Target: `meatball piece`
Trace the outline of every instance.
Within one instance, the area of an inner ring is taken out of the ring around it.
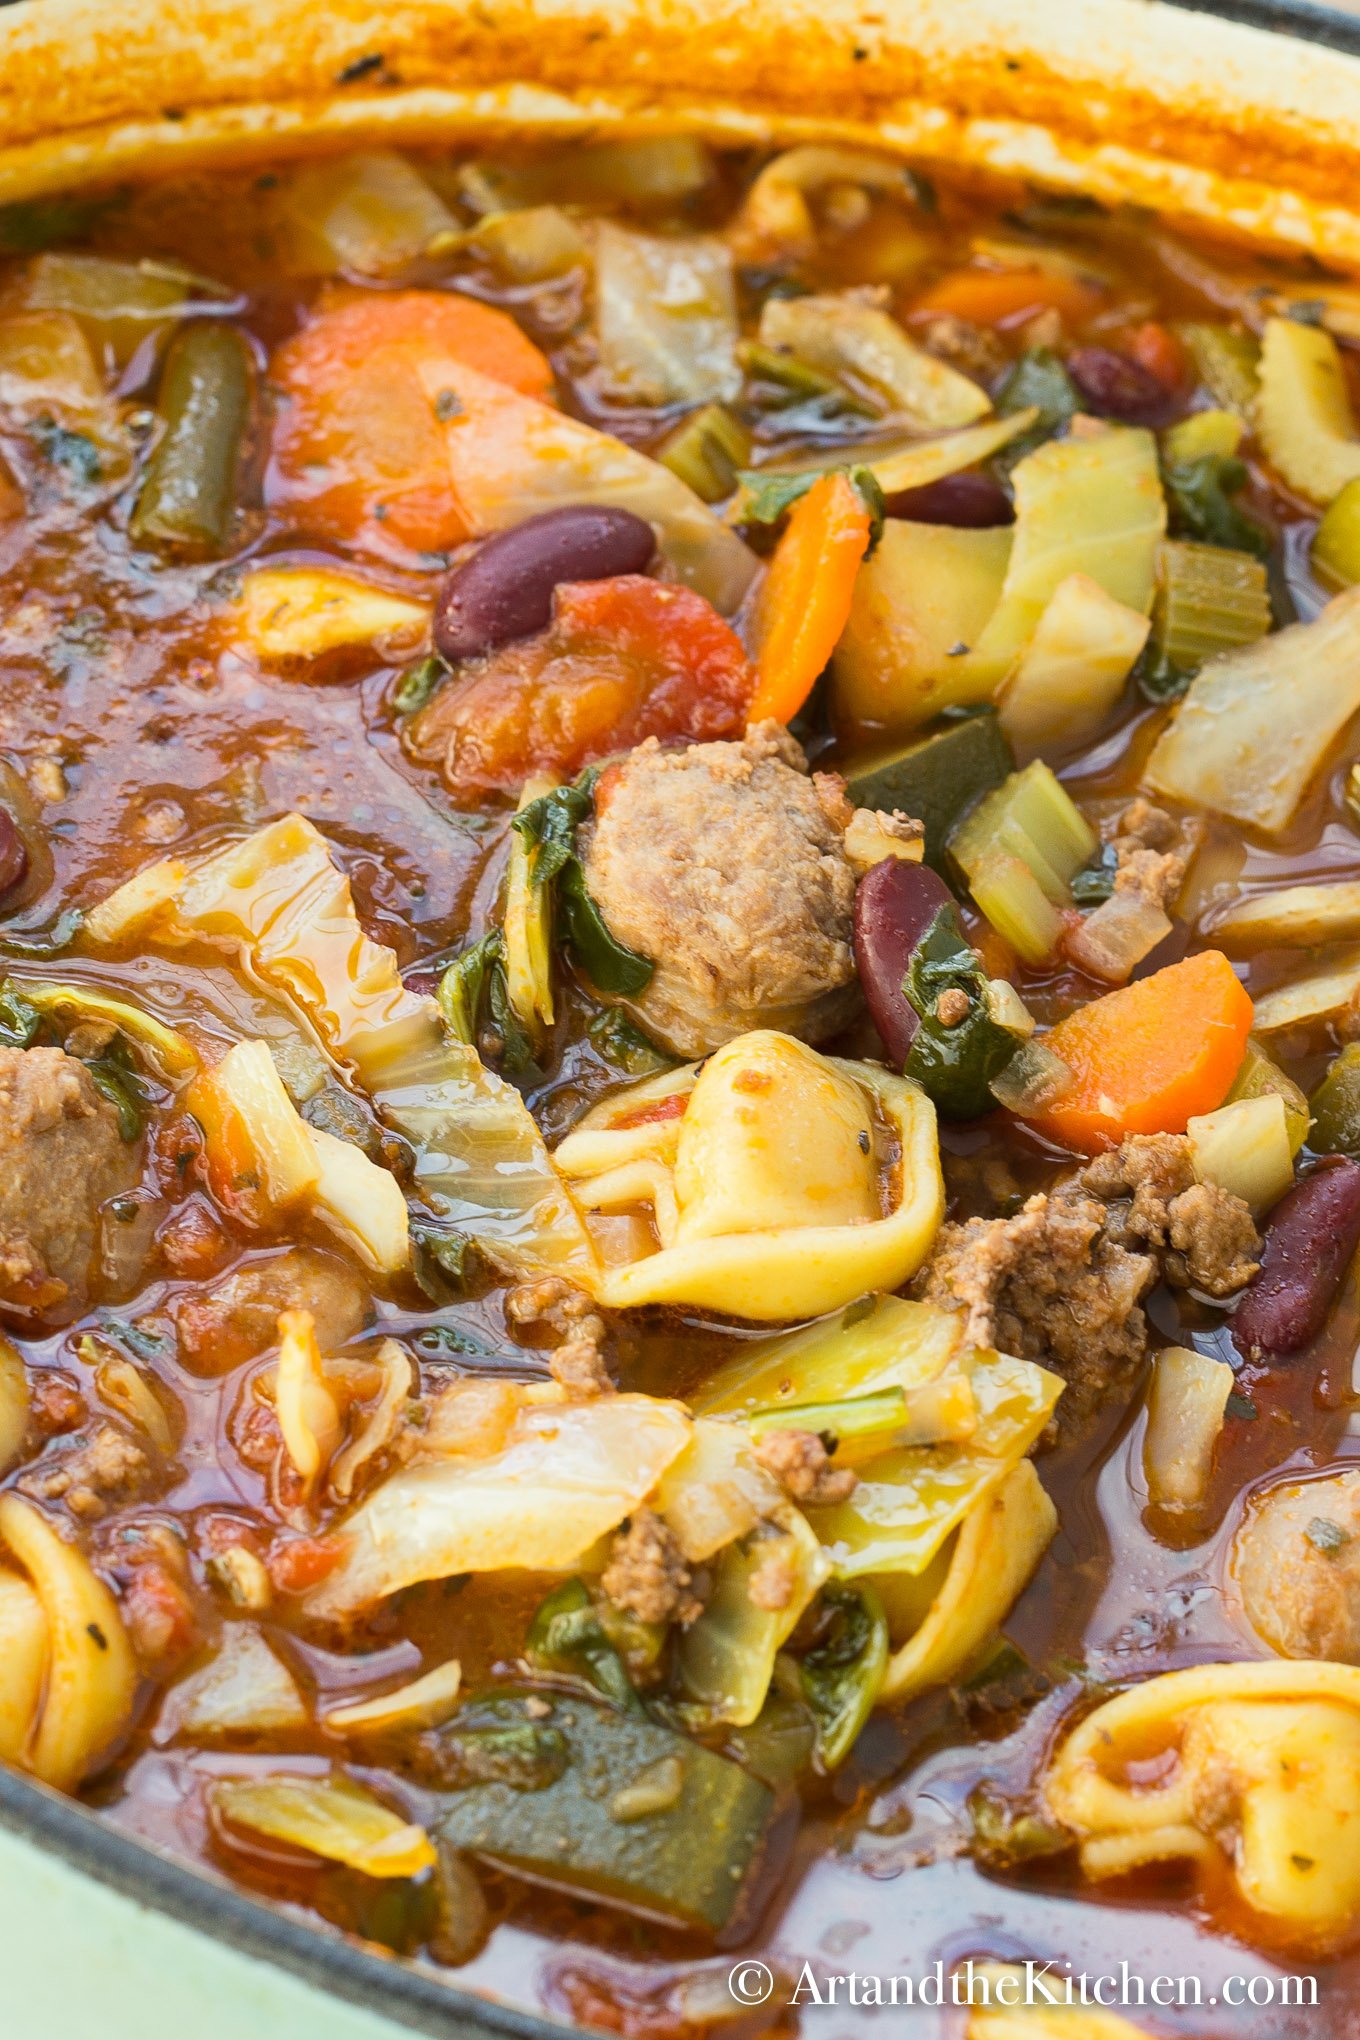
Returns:
[[[1243,1522],[1235,1542],[1234,1567],[1247,1617],[1263,1640],[1284,1657],[1360,1664],[1360,1471],[1273,1488]]]
[[[59,1048],[0,1048],[0,1307],[21,1315],[56,1312],[73,1316],[82,1303],[99,1244],[101,1203],[130,1184],[136,1169],[136,1151],[121,1140],[116,1111],[100,1096],[85,1066]]]
[[[855,879],[833,800],[808,774],[801,748],[775,723],[754,726],[741,742],[714,742],[665,751],[651,738],[601,778],[594,823],[581,837],[587,888],[617,941],[654,961],[653,979],[628,1008],[648,1034],[684,1057],[703,1055],[752,1029],[771,1028],[819,1042],[851,1019],[859,1002],[851,940]]]
[[[191,1371],[202,1376],[220,1376],[272,1346],[278,1339],[278,1314],[293,1308],[312,1313],[322,1353],[332,1353],[355,1336],[370,1315],[370,1297],[360,1277],[337,1257],[312,1247],[296,1247],[244,1266],[207,1291],[186,1296],[179,1302],[175,1319],[180,1358]]]

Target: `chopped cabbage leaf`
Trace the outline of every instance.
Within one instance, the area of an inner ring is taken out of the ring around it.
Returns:
[[[924,1569],[952,1531],[984,1497],[990,1494],[1037,1441],[1064,1387],[1059,1376],[1012,1356],[978,1351],[966,1361],[978,1407],[978,1426],[967,1442],[908,1448],[891,1453],[863,1468],[853,1496],[834,1507],[809,1511],[809,1518],[840,1575],[848,1577],[901,1570],[915,1575]]]
[[[342,1527],[350,1542],[347,1556],[308,1598],[307,1612],[320,1618],[346,1617],[420,1580],[499,1570],[562,1571],[573,1567],[644,1500],[689,1442],[692,1424],[680,1405],[637,1395],[618,1395],[587,1404],[526,1407],[502,1448],[480,1459],[464,1454],[418,1462],[395,1474],[376,1488]]]

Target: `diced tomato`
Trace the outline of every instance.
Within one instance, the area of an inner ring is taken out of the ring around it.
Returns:
[[[756,677],[739,638],[706,600],[690,590],[637,575],[562,586],[556,592],[554,618],[546,631],[504,647],[464,678],[448,684],[417,720],[410,739],[418,757],[442,760],[450,788],[459,798],[474,799],[487,791],[516,792],[528,778],[547,773],[570,779],[588,763],[652,736],[700,741],[736,736],[743,728]]]
[[[347,1554],[351,1540],[342,1534],[310,1535],[275,1542],[268,1553],[266,1566],[275,1591],[284,1594],[300,1594],[308,1591],[329,1575]]]
[[[1135,360],[1169,390],[1179,389],[1185,383],[1187,368],[1185,349],[1176,334],[1160,322],[1148,321],[1120,337],[1121,350]]]
[[[689,1092],[675,1093],[634,1109],[613,1120],[612,1125],[615,1130],[625,1130],[648,1124],[661,1124],[684,1117],[689,1101]]]
[[[328,306],[273,356],[269,378],[282,399],[274,434],[268,485],[269,501],[301,529],[320,537],[356,541],[377,550],[443,551],[471,536],[449,474],[439,394],[432,400],[418,373],[421,358],[456,362],[521,394],[549,403],[554,392],[551,366],[508,315],[453,292],[408,291],[343,297]],[[456,407],[459,398],[450,389],[446,403]]]

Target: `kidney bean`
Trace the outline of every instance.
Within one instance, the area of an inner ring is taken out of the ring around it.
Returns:
[[[1174,398],[1161,381],[1138,362],[1111,349],[1093,345],[1076,348],[1066,359],[1065,367],[1090,413],[1129,424],[1153,426],[1164,423],[1175,407]]]
[[[927,866],[910,864],[890,858],[874,866],[858,884],[854,909],[854,951],[868,1009],[893,1063],[904,1065],[920,1025],[919,1017],[901,989],[912,954],[941,909],[955,902],[943,880]]]
[[[28,847],[13,817],[7,809],[0,808],[0,901],[21,884],[28,873],[30,861]]]
[[[449,570],[435,603],[434,646],[451,665],[542,630],[550,620],[554,590],[562,583],[602,580],[646,571],[655,551],[655,535],[649,523],[628,510],[581,505],[546,511],[486,540],[468,559]]]
[[[922,523],[972,529],[1010,525],[1014,520],[1014,507],[1005,489],[989,474],[965,471],[949,475],[917,489],[904,491],[890,499],[892,515]]]
[[[1309,1344],[1323,1329],[1360,1239],[1360,1162],[1335,1156],[1324,1161],[1296,1183],[1275,1208],[1266,1232],[1259,1273],[1249,1286],[1231,1321],[1233,1342],[1246,1357],[1290,1354]]]

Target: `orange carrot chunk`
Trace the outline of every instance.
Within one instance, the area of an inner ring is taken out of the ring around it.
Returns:
[[[1056,310],[1071,326],[1079,326],[1092,316],[1102,300],[1098,289],[1074,277],[1037,268],[994,270],[967,267],[942,278],[913,306],[911,316],[951,316],[974,325],[1004,329],[1023,324],[1044,310]]]
[[[446,451],[444,426],[462,402],[455,388],[430,394],[420,373],[422,362],[450,362],[474,371],[494,386],[545,402],[552,401],[551,365],[508,315],[453,292],[411,291],[338,297],[274,353],[269,378],[283,398],[273,442],[268,498],[300,528],[323,538],[363,543],[376,550],[441,551],[473,535],[458,500]]]
[[[1076,1010],[1050,1030],[1044,1042],[1074,1072],[1074,1088],[1034,1124],[1039,1132],[1076,1152],[1095,1153],[1114,1146],[1127,1134],[1184,1133],[1190,1117],[1215,1110],[1223,1101],[1241,1065],[1253,1019],[1253,1004],[1221,951],[1201,952]]]
[[[759,681],[750,708],[750,721],[772,719],[787,724],[800,709],[827,663],[847,622],[859,567],[869,547],[872,519],[858,491],[844,473],[830,473],[819,479],[794,507],[771,560],[757,606],[754,629],[754,651]]]

